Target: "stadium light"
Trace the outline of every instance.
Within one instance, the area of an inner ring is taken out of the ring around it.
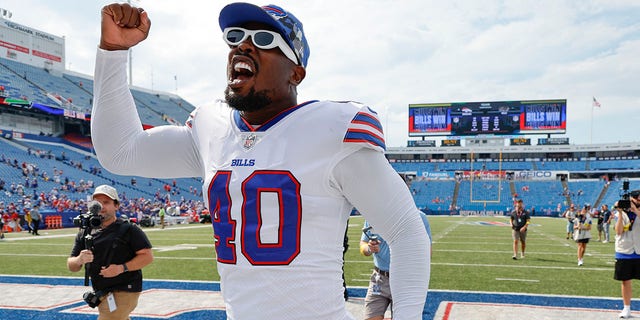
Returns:
[[[131,86],[133,85],[132,72],[132,54],[133,48],[129,48],[128,52],[129,76],[129,85]],[[141,1],[139,0],[134,0],[134,1],[138,7]],[[132,1],[130,0],[128,0],[128,4],[131,5]]]

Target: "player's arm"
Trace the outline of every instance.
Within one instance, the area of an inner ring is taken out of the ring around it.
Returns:
[[[127,175],[164,178],[175,177],[192,177],[201,175],[201,166],[197,149],[194,144],[190,129],[185,126],[161,126],[146,130],[143,130],[136,106],[127,84],[126,65],[128,52],[124,50],[109,50],[98,48],[94,78],[94,102],[92,111],[91,126],[92,142],[101,165],[112,173]],[[111,5],[103,9],[103,32],[100,46],[108,48],[125,47],[134,44],[146,37],[136,28],[127,28],[130,24],[140,23],[144,26],[146,14],[139,15],[137,21],[122,13],[107,12]],[[112,19],[127,19],[126,27],[121,27]]]
[[[125,3],[113,3],[103,7],[101,11],[101,35],[99,48],[106,50],[127,50],[142,41],[146,39],[150,31],[151,23],[147,13],[141,8],[137,8]]]
[[[364,215],[367,220],[387,242],[391,250],[391,263],[390,272],[394,319],[420,319],[422,314],[428,289],[430,273],[430,240],[410,192],[403,180],[389,164],[382,152],[368,149],[360,149],[338,163],[333,172],[336,186],[349,201]]]

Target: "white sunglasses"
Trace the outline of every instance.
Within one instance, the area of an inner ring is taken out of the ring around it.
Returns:
[[[300,65],[295,54],[279,33],[267,30],[250,30],[239,27],[230,27],[223,30],[223,38],[229,46],[236,46],[245,41],[250,35],[254,45],[258,48],[263,49],[271,49],[278,47],[286,57],[292,61],[297,65]]]

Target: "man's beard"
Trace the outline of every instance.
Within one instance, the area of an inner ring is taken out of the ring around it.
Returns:
[[[229,88],[226,88],[225,93],[225,99],[228,105],[234,109],[245,112],[250,112],[259,110],[264,108],[272,102],[272,101],[267,95],[266,91],[256,92],[254,88],[251,89],[249,93],[245,96],[241,96],[234,93],[231,93]]]

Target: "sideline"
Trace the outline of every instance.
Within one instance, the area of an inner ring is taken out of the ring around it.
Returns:
[[[614,318],[623,306],[620,297],[588,297],[509,293],[469,292],[442,290],[430,290],[423,313],[423,319],[429,320],[484,319],[490,320],[515,319],[566,319],[601,320]],[[88,307],[81,298],[87,287],[82,286],[83,278],[77,277],[57,277],[0,275],[0,292],[9,293],[0,295],[0,320],[43,319],[84,320],[95,319],[96,311]],[[221,299],[219,282],[197,281],[178,281],[145,279],[143,293],[138,307],[133,315],[137,319],[160,319],[183,320],[225,319],[224,304]],[[350,298],[347,307],[357,319],[362,319],[362,310],[363,298],[366,292],[366,287],[348,287]],[[632,302],[632,310],[637,310],[636,302]]]

